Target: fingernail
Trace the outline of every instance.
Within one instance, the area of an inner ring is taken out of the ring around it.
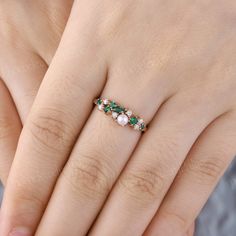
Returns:
[[[32,236],[31,232],[26,228],[20,227],[18,228],[16,228],[12,230],[9,234],[9,236]]]

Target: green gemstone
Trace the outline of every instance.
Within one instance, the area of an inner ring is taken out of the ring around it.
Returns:
[[[102,99],[98,98],[100,99],[97,99],[97,104],[100,105],[102,104]]]
[[[108,105],[104,107],[104,112],[106,113],[110,111],[111,109],[109,105]]]
[[[120,113],[125,111],[125,109],[121,107],[117,106],[115,107],[114,107],[111,109],[115,112]]]
[[[129,123],[132,125],[134,125],[138,123],[138,119],[135,117],[131,117]]]
[[[113,100],[110,104],[111,109],[115,109],[113,108],[117,107],[117,105]]]
[[[145,126],[143,122],[140,126],[140,129],[143,130],[145,129]]]

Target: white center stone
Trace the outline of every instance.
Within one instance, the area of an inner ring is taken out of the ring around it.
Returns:
[[[119,123],[122,127],[123,126],[127,125],[129,120],[127,116],[124,114],[122,114],[118,116],[117,119],[118,125]]]

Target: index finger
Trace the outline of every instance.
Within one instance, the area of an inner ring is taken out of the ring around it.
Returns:
[[[100,57],[94,53],[95,46],[92,41],[92,35],[82,35],[81,32],[85,32],[80,21],[74,16],[77,16],[76,9],[73,9],[61,42],[55,56],[42,84],[24,128],[22,132],[6,190],[1,211],[1,228],[0,235],[27,235],[33,235],[43,213],[52,191],[57,178],[67,159],[78,135],[89,115],[92,108],[93,99],[101,92],[106,78],[106,64],[104,58]],[[77,29],[76,33],[73,29]]]

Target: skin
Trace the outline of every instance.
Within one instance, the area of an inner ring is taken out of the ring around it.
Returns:
[[[223,0],[211,1],[163,1],[159,0],[139,1],[82,0],[74,2],[72,11],[58,48],[43,81],[23,129],[9,177],[1,211],[1,235],[6,236],[11,232],[13,236],[82,235],[144,235],[183,236],[188,231],[216,184],[235,155],[236,115],[236,72],[235,21],[236,5],[233,0],[225,4]],[[120,127],[92,106],[93,99],[100,95],[117,101],[141,115],[149,125],[149,130],[143,135],[128,128]]]
[[[54,55],[58,45],[71,9],[72,1],[65,2],[61,0],[57,0],[52,3],[44,1],[35,1],[31,2],[21,1],[5,1],[0,3],[0,38],[1,42],[0,47],[0,88],[1,92],[0,107],[0,129],[1,133],[0,144],[1,153],[0,162],[0,179],[5,186],[14,155],[19,136],[24,123],[37,93],[42,80]]]

